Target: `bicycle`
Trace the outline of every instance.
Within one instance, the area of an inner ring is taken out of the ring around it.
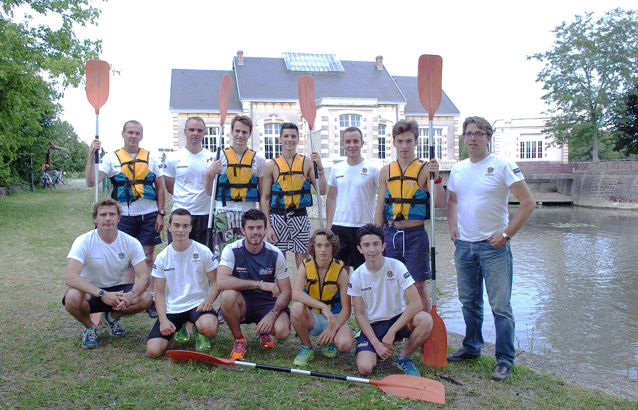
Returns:
[[[59,183],[66,185],[67,183],[66,172],[62,171],[60,167],[57,167],[54,172],[52,180],[54,185],[56,185]]]

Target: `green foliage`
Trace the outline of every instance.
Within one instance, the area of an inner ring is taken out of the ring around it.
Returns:
[[[70,172],[83,173],[85,166],[88,153],[88,145],[80,140],[71,125],[65,121],[56,120],[46,131],[49,140],[58,146],[66,148],[69,150],[68,152],[59,150],[52,150],[51,155],[51,162],[52,168],[60,167],[65,171]]]
[[[627,156],[634,155],[638,155],[638,85],[636,88],[628,93],[623,111],[619,112],[618,116],[614,120],[614,124],[616,128],[616,140],[614,150],[621,152]]]
[[[608,12],[603,17],[594,21],[592,12],[576,16],[574,21],[570,23],[564,22],[553,30],[556,37],[553,48],[547,52],[534,54],[527,57],[547,64],[538,75],[537,81],[544,83],[545,94],[542,99],[550,106],[547,112],[551,117],[547,124],[548,128],[546,132],[551,135],[559,145],[570,143],[570,151],[573,144],[583,143],[591,147],[591,160],[598,161],[600,156],[598,144],[602,132],[608,130],[612,124],[615,113],[628,89],[632,87],[638,78],[636,67],[638,63],[638,11],[626,11],[619,8]]]
[[[43,0],[35,1],[14,0],[2,2],[0,10],[0,106],[0,185],[4,185],[11,181],[28,179],[31,157],[36,168],[43,159],[49,139],[55,136],[55,128],[51,129],[61,111],[58,102],[65,87],[78,85],[83,78],[85,61],[97,57],[100,50],[100,41],[79,40],[74,33],[74,26],[96,24],[100,11],[90,5],[90,0]],[[48,25],[41,24],[36,21],[46,21]]]
[[[464,140],[464,135],[461,134],[459,137],[459,161],[462,160],[469,158],[469,154],[465,145]]]

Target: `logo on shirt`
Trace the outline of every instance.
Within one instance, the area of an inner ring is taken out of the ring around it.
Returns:
[[[344,177],[344,175],[339,175],[335,177],[337,178],[335,179],[342,178]]]
[[[494,168],[492,167],[488,167],[487,170],[487,174],[486,172],[485,176],[491,176],[489,177],[493,176]]]
[[[125,254],[121,252],[118,256],[120,260],[124,260],[125,258]]]
[[[392,279],[394,277],[394,273],[392,271],[388,271],[387,273],[387,277],[388,279]]]
[[[168,267],[163,270],[166,272],[171,271],[175,271],[175,268]]]
[[[273,268],[261,268],[259,274],[262,275],[273,275]]]
[[[361,175],[367,175],[368,173],[368,172],[367,168],[362,168],[361,173]]]
[[[352,285],[349,281],[348,286],[348,288],[352,289]]]
[[[515,168],[514,170],[513,168],[513,172],[516,174],[520,174],[521,172],[519,168]]]
[[[157,269],[156,264],[153,264],[153,269]]]
[[[182,168],[188,168],[188,165],[180,165],[176,166],[177,169]]]
[[[411,273],[407,272],[403,275],[406,280],[410,275],[410,274]]]
[[[195,261],[199,260],[199,255],[198,253],[194,253],[193,256],[193,261]]]
[[[370,287],[365,287],[367,288],[362,288],[361,291],[369,291],[373,289]]]

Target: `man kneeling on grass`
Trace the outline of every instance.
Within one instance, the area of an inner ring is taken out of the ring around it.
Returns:
[[[330,229],[317,229],[310,239],[308,249],[311,257],[304,260],[300,266],[293,287],[292,298],[296,301],[291,308],[291,322],[304,346],[293,362],[295,366],[303,366],[315,357],[309,335],[318,336],[318,343],[323,346],[323,355],[333,359],[337,353],[337,349],[342,352],[349,351],[354,340],[349,327],[346,322],[350,315],[350,298],[347,294],[348,274],[342,261],[334,259],[333,255],[339,251],[339,238]]]
[[[357,339],[356,360],[358,371],[365,376],[369,375],[377,364],[378,357],[385,360],[391,357],[394,351],[393,344],[397,338],[409,338],[399,355],[397,362],[398,367],[408,375],[421,376],[409,357],[428,338],[432,328],[432,317],[422,310],[423,306],[414,281],[404,264],[397,260],[382,256],[385,248],[383,231],[372,224],[366,224],[357,231],[358,248],[365,258],[365,262],[351,274],[348,290],[348,294],[352,297],[355,318],[361,330],[361,334]],[[403,295],[408,299],[407,308]]]
[[[193,331],[196,341],[196,347],[198,351],[210,350],[211,346],[208,338],[216,334],[218,327],[218,320],[213,304],[219,293],[216,283],[216,262],[209,248],[189,238],[192,228],[192,216],[189,211],[179,208],[171,213],[168,228],[174,241],[157,256],[152,274],[155,279],[155,302],[158,318],[148,337],[146,348],[147,356],[158,357],[167,349],[176,331],[189,321],[195,325]]]
[[[140,241],[116,229],[121,215],[121,208],[114,199],[104,199],[95,204],[93,211],[93,219],[97,229],[93,230],[78,237],[74,242],[68,255],[65,276],[66,283],[70,288],[66,293],[62,302],[68,312],[85,326],[82,338],[82,348],[95,348],[98,344],[95,325],[91,321],[90,313],[105,312],[104,319],[108,325],[110,335],[120,335],[126,333],[120,322],[121,316],[134,314],[146,310],[153,301],[151,293],[146,290],[150,279],[144,251]],[[128,266],[132,264],[137,280],[133,283],[124,283],[124,276]]]

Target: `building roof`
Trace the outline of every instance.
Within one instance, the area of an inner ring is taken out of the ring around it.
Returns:
[[[420,101],[418,90],[418,77],[402,76],[393,76],[396,83],[407,100],[407,104],[404,109],[405,115],[428,115],[427,111],[425,110]],[[459,116],[460,112],[444,91],[442,93],[441,103],[435,114],[439,116]]]
[[[224,74],[228,74],[233,81],[229,102],[228,112],[242,113],[242,106],[239,98],[235,75],[234,71],[212,70],[204,70],[172,69],[169,110],[177,112],[219,112],[219,98],[221,82]]]

